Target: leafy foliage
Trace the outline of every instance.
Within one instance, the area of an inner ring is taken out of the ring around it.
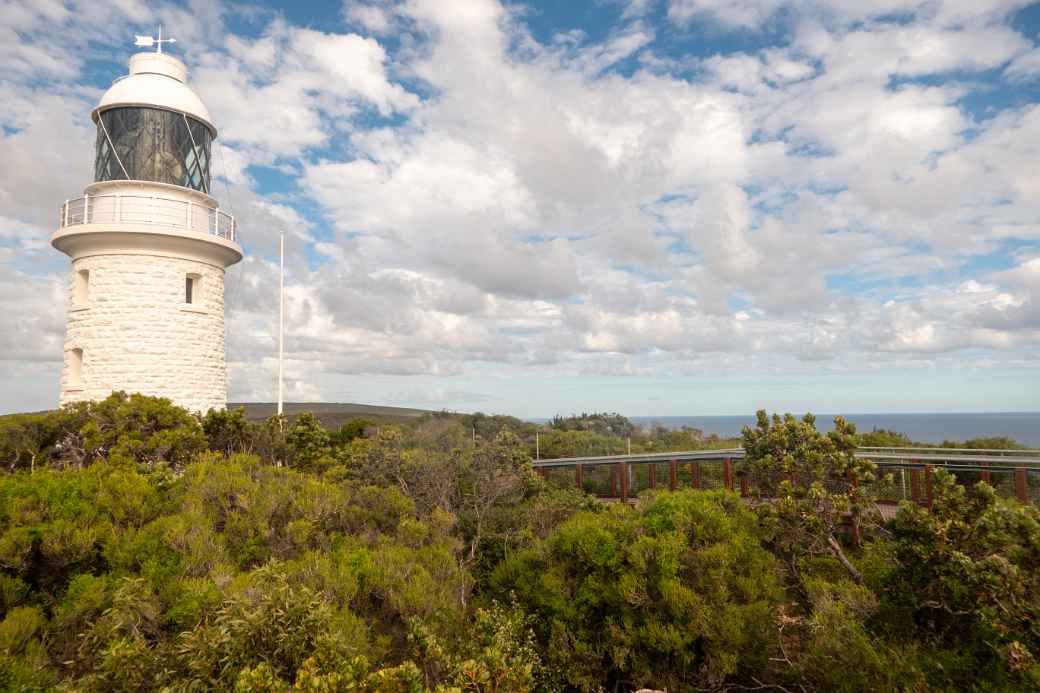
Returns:
[[[685,690],[698,686],[717,686],[744,667],[762,667],[768,657],[773,608],[782,598],[772,557],[760,546],[754,517],[734,493],[687,491],[650,498],[632,513],[621,507],[610,513],[579,513],[562,524],[548,537],[501,564],[491,580],[502,595],[513,591],[537,618],[539,636],[554,667],[558,667],[568,685],[587,691],[615,684]]]
[[[757,510],[764,526],[768,528],[771,542],[778,554],[785,558],[792,572],[797,576],[799,560],[805,556],[834,555],[847,568],[854,578],[861,581],[862,577],[846,557],[837,537],[840,528],[848,521],[854,538],[858,540],[864,520],[877,520],[876,514],[862,484],[874,480],[877,467],[871,461],[855,457],[856,437],[855,428],[840,417],[835,418],[835,429],[825,435],[816,430],[814,417],[808,413],[801,421],[790,415],[768,417],[764,411],[758,411],[756,428],[745,427],[743,431],[745,454],[744,471],[755,476],[757,493],[770,501],[758,505]]]
[[[934,661],[936,678],[945,678],[952,687],[985,671],[985,677],[1009,685],[1040,686],[1040,571],[1040,510],[1035,506],[997,498],[992,488],[983,482],[970,489],[958,486],[952,476],[940,469],[935,475],[932,511],[909,504],[903,506],[892,525],[893,566],[881,579],[882,588],[892,597],[887,621],[943,650],[953,650],[957,655],[942,663]]]
[[[594,433],[626,437],[633,433],[634,427],[628,419],[620,414],[603,412],[590,414],[572,415],[565,417],[557,415],[552,418],[549,424],[551,428],[562,431],[590,431]]]
[[[906,504],[892,522],[882,524],[864,484],[876,471],[853,456],[856,443],[895,444],[902,439],[887,431],[859,436],[843,420],[826,436],[816,431],[814,418],[765,417],[743,435],[749,459],[739,473],[756,475],[762,495],[748,500],[722,491],[647,492],[634,507],[607,504],[534,475],[530,462],[536,430],[544,454],[616,452],[627,420],[612,414],[570,417],[549,430],[508,417],[437,414],[403,427],[350,422],[332,434],[309,414],[250,422],[242,410],[192,415],[164,400],[118,393],[103,401],[0,420],[0,690],[440,691],[630,690],[642,685],[671,690],[1032,690],[1039,686],[1037,618],[1040,610],[1040,519],[1037,508],[998,498],[985,483],[967,490],[937,472],[932,511]],[[694,449],[727,443],[697,432],[631,429],[633,450]],[[1009,441],[980,439],[968,445],[1012,448]]]

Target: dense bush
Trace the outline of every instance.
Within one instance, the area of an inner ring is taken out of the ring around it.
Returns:
[[[241,410],[193,416],[164,400],[120,394],[53,412],[0,418],[0,681],[0,690],[469,691],[631,690],[639,686],[684,690],[1033,690],[1040,686],[1040,519],[1037,508],[998,498],[985,483],[966,490],[937,472],[932,511],[905,503],[894,521],[882,524],[864,484],[876,471],[851,453],[865,438],[841,421],[824,436],[810,417],[761,418],[743,437],[748,459],[738,471],[755,476],[763,495],[748,501],[728,492],[647,492],[634,507],[605,505],[568,486],[555,486],[534,474],[530,464],[532,425],[508,417],[431,415],[406,426],[360,423],[329,433],[310,415],[250,422]],[[613,415],[568,419],[542,437],[553,451],[617,442]],[[631,430],[634,449],[718,445],[697,431]]]
[[[607,512],[578,514],[559,526],[550,536],[499,565],[491,580],[500,595],[515,593],[537,618],[537,629],[550,661],[568,685],[588,692],[620,685],[626,690],[645,686],[679,691],[718,686],[741,671],[765,668],[771,648],[774,609],[782,595],[773,558],[760,545],[755,519],[735,493],[685,491],[648,498],[634,512],[618,506]]]
[[[888,596],[885,627],[919,638],[940,655],[928,660],[930,679],[955,688],[974,677],[1008,686],[1027,684],[1040,689],[1040,508],[998,498],[991,487],[981,483],[970,490],[956,484],[952,476],[941,470],[936,474],[932,510],[905,505],[892,524],[891,564],[879,580],[879,588]]]

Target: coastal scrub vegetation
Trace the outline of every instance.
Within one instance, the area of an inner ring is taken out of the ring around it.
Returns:
[[[0,418],[0,691],[602,691],[667,690],[886,691],[1037,690],[1040,680],[1040,510],[999,496],[984,482],[966,489],[941,471],[935,474],[931,510],[905,502],[888,521],[879,515],[868,490],[879,471],[851,453],[865,439],[841,419],[827,435],[817,431],[813,417],[765,416],[745,430],[743,474],[755,474],[759,496],[747,499],[725,490],[645,491],[634,505],[608,504],[534,473],[526,423],[508,417],[429,415],[409,424],[380,425],[358,420],[330,432],[312,415],[250,422],[239,409],[195,416],[161,399],[118,393],[101,402],[74,404],[54,412]],[[554,419],[539,437],[555,457],[584,452],[623,431],[648,450],[720,444],[690,431],[639,431],[617,414]]]

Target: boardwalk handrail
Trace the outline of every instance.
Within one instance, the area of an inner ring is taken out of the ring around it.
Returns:
[[[737,459],[743,458],[746,452],[741,448],[728,449],[655,453],[642,453],[594,456],[570,458],[558,458],[539,460],[533,463],[535,467],[572,466],[576,464],[611,464],[619,462],[642,463],[664,463],[672,461],[721,460],[726,458]]]
[[[956,466],[960,463],[968,462],[983,463],[1014,468],[1040,466],[1040,456],[1034,457],[1018,457],[995,455],[944,455],[915,453],[911,454],[871,452],[862,453],[857,450],[856,457],[874,460],[898,460],[921,464],[937,464],[952,466]]]
[[[925,502],[931,508],[933,497],[933,471],[944,469],[956,475],[965,473],[978,474],[979,479],[994,484],[998,475],[1002,480],[995,484],[995,488],[1007,490],[1009,476],[1014,494],[1020,501],[1030,502],[1040,479],[1040,456],[1029,457],[986,454],[962,454],[979,451],[966,449],[953,451],[941,448],[895,448],[890,452],[880,452],[875,449],[860,449],[853,452],[857,458],[873,460],[881,472],[896,472],[903,501],[907,499],[907,482],[909,477],[910,498],[916,502]],[[574,471],[574,482],[580,490],[585,488],[586,471],[596,468],[610,468],[610,495],[597,494],[602,498],[618,498],[624,502],[638,492],[633,486],[637,467],[646,467],[648,489],[656,488],[659,465],[668,465],[668,488],[679,489],[679,467],[688,465],[690,486],[700,489],[704,462],[721,464],[721,485],[730,490],[739,489],[742,496],[748,496],[759,481],[754,470],[743,470],[733,463],[747,458],[743,448],[727,449],[621,454],[538,460],[533,462],[534,469],[544,478],[570,468]],[[893,474],[884,474],[874,481],[883,489],[892,484]],[[718,487],[718,470],[714,470],[714,485]]]
[[[872,449],[857,449],[854,454],[857,458],[875,460],[884,466],[922,467],[930,465],[968,470],[983,465],[990,470],[1025,468],[1040,468],[1040,451],[1035,457],[1026,457],[983,454],[950,454],[942,448],[891,448],[891,450],[903,450],[907,452],[876,452]],[[685,462],[704,460],[745,459],[745,451],[741,448],[726,449],[606,455],[568,458],[556,458],[533,461],[533,467],[540,468],[567,467],[578,465],[599,465],[621,463],[644,464],[667,463],[672,461]]]
[[[998,449],[964,448],[923,447],[877,446],[870,447],[858,447],[857,451],[865,451],[869,452],[882,451],[899,451],[916,452],[939,453],[998,453],[1004,455],[1027,455],[1040,457],[1040,450],[1034,449]]]

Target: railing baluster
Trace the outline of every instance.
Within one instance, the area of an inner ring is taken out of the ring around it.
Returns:
[[[914,467],[911,471],[911,499],[916,504],[920,504],[921,498],[921,470]]]
[[[1027,470],[1024,468],[1016,468],[1014,473],[1015,475],[1015,485],[1016,495],[1019,500],[1023,502],[1029,502],[1029,496]]]
[[[934,501],[933,480],[933,467],[930,465],[926,465],[924,469],[927,506],[931,510]]]

